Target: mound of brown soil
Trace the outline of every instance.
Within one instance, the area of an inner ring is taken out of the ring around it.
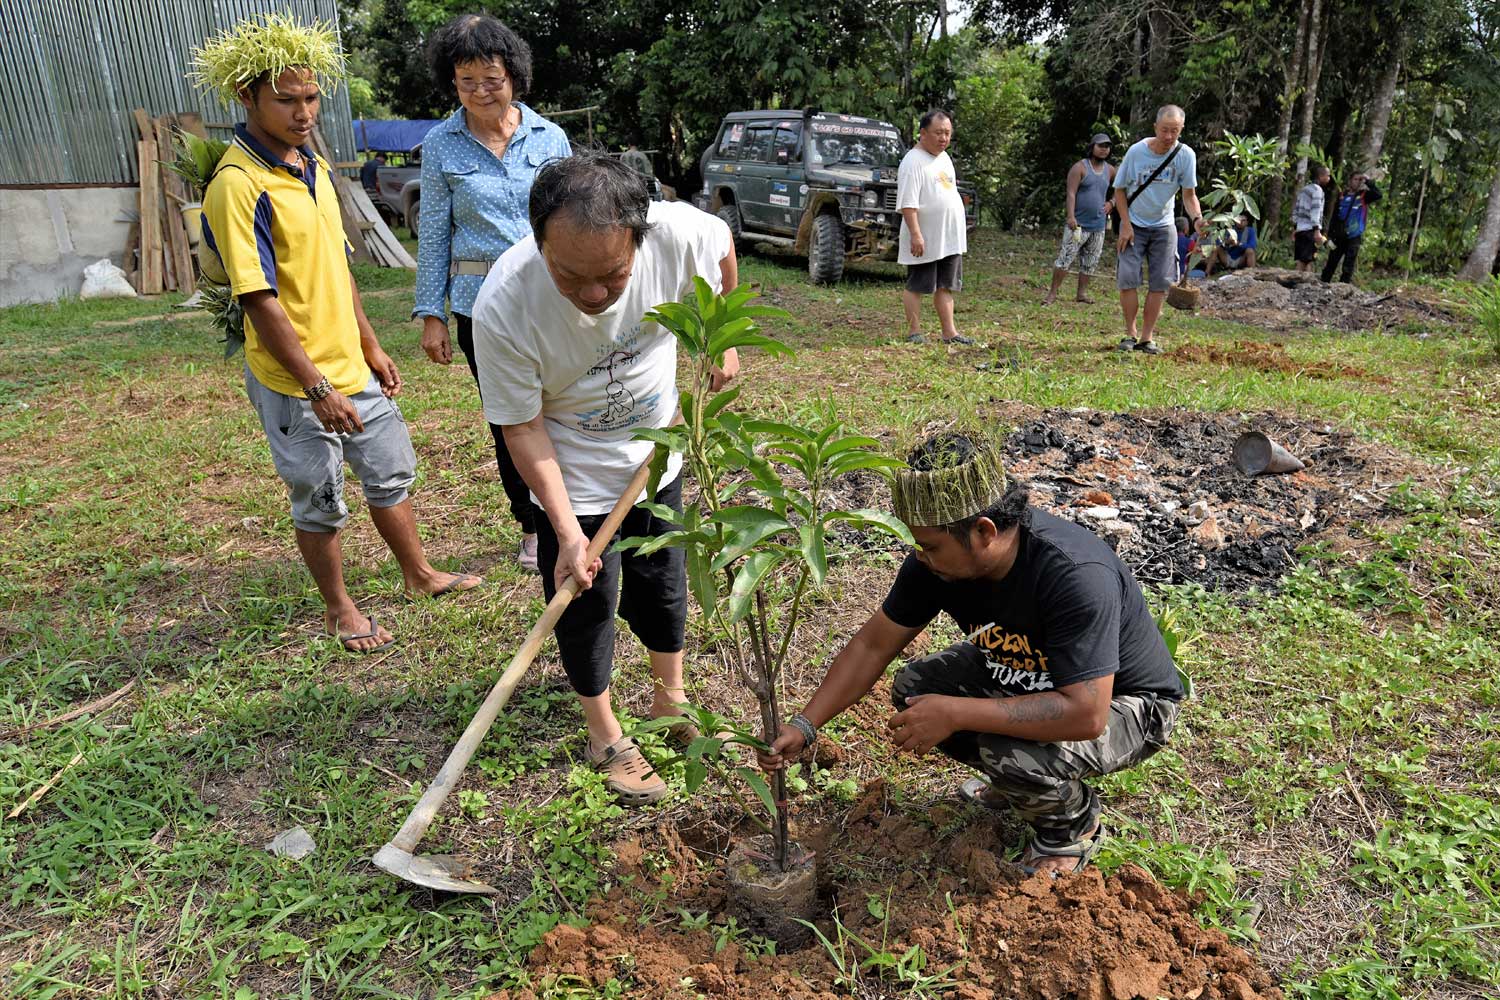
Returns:
[[[817,922],[831,942],[840,938],[831,916],[876,949],[899,957],[915,945],[926,955],[926,975],[952,968],[940,996],[1024,1000],[1153,1000],[1164,997],[1216,1000],[1279,1000],[1281,992],[1250,956],[1218,931],[1203,928],[1192,915],[1191,901],[1161,886],[1141,869],[1127,865],[1107,879],[1094,870],[1056,879],[1026,875],[995,853],[1006,838],[990,818],[964,817],[945,804],[917,816],[890,808],[883,784],[876,781],[846,815],[816,824],[802,839],[824,844],[820,861],[827,917]],[[662,830],[650,856],[678,859],[664,884],[661,861],[646,868],[644,838],[619,844],[621,884],[588,911],[588,927],[558,926],[529,958],[538,983],[557,980],[600,987],[613,978],[629,984],[628,996],[762,998],[896,997],[909,994],[895,975],[866,968],[852,984],[846,972],[870,953],[851,940],[841,969],[828,950],[818,944],[794,953],[752,957],[737,940],[722,944],[712,929],[683,930],[676,910],[709,911],[723,924],[723,873],[715,854],[703,866],[686,861],[674,831]],[[496,995],[510,1000],[535,1000],[535,991],[521,989]],[[653,894],[653,882],[667,887],[668,899]]]
[[[1348,284],[1320,282],[1318,275],[1262,266],[1250,272],[1241,271],[1202,281],[1201,309],[1205,314],[1279,330],[1291,330],[1311,326],[1322,326],[1345,330],[1360,330],[1420,324],[1452,324],[1457,317],[1446,303],[1430,301],[1420,289],[1399,287],[1377,295]]]

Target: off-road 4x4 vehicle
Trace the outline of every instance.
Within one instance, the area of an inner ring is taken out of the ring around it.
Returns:
[[[896,260],[901,217],[897,209],[897,172],[908,147],[893,124],[867,118],[808,110],[802,111],[738,111],[725,116],[714,142],[701,159],[705,185],[698,206],[723,218],[738,241],[777,243],[807,256],[809,273],[815,283],[835,283],[842,275],[846,261]],[[976,224],[974,188],[959,182],[970,229]]]

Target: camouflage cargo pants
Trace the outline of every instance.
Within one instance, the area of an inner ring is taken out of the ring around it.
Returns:
[[[1079,841],[1097,825],[1102,808],[1097,793],[1083,780],[1121,770],[1144,761],[1167,743],[1178,716],[1178,702],[1146,693],[1113,697],[1107,729],[1094,740],[1044,743],[994,734],[959,731],[937,746],[945,754],[985,773],[994,788],[1030,824],[1043,845],[1062,846]],[[893,681],[893,703],[900,710],[908,697],[925,693],[977,698],[1007,697],[995,683],[982,650],[965,641],[906,664]]]

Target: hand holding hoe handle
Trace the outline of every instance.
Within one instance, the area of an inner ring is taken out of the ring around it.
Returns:
[[[468,763],[569,603],[580,589],[576,580],[569,576],[555,594],[506,669],[476,713],[449,756],[395,836],[372,859],[375,865],[391,874],[430,888],[459,892],[496,893],[496,888],[460,876],[461,867],[441,858],[423,858],[412,854],[461,776]],[[650,472],[650,460],[640,467],[587,548],[588,561],[599,558],[647,483]]]

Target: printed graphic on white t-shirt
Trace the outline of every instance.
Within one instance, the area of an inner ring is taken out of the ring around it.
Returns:
[[[730,253],[731,236],[724,222],[682,203],[653,203],[647,218],[655,225],[638,249],[626,290],[610,308],[596,316],[585,315],[558,293],[532,236],[513,246],[492,269],[476,299],[473,315],[476,362],[486,421],[504,426],[525,423],[540,414],[557,455],[571,505],[580,516],[610,511],[637,467],[651,455],[652,443],[632,440],[638,429],[668,427],[678,410],[676,340],[669,331],[642,319],[647,311],[691,293],[694,275],[703,277],[716,291],[721,289],[720,261]],[[663,483],[672,481],[680,470],[680,457],[674,456]]]

